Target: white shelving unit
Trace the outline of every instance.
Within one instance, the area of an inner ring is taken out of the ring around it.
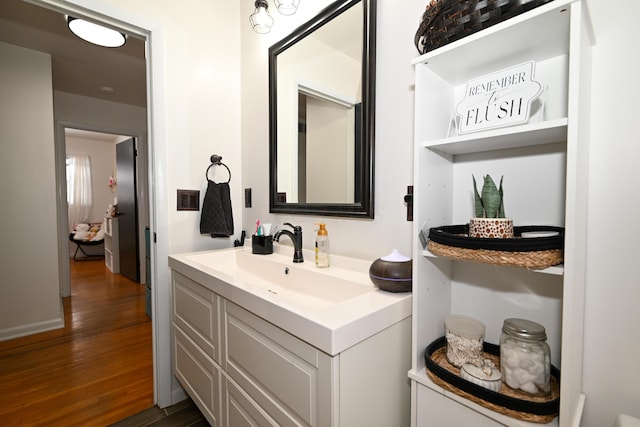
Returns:
[[[118,223],[117,217],[105,217],[105,223],[106,225],[104,242],[105,258],[105,263],[111,272],[115,273],[119,273],[120,264],[119,255]]]
[[[480,319],[486,326],[485,341],[498,344],[504,318],[516,317],[529,319],[545,325],[552,354],[552,363],[561,370],[560,415],[548,425],[579,426],[584,401],[582,390],[582,368],[587,180],[589,129],[589,94],[592,36],[588,13],[582,0],[557,0],[428,53],[415,59],[414,251],[413,292],[412,368],[409,373],[412,385],[412,426],[464,425],[483,426],[525,426],[531,424],[498,413],[444,390],[428,379],[423,352],[431,342],[444,335],[444,318],[450,314],[464,314]],[[516,225],[556,225],[565,227],[565,264],[539,271],[447,259],[435,256],[423,248],[417,236],[421,229],[426,235],[431,227],[467,223],[473,214],[473,175],[480,178],[488,173],[497,179],[504,175],[505,209]],[[463,135],[449,136],[453,110],[463,97],[467,80],[526,62],[535,61],[535,80],[543,84],[544,112],[526,124]]]

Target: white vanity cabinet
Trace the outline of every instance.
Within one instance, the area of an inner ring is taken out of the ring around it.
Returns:
[[[212,425],[220,425],[221,405],[220,388],[221,384],[219,363],[220,357],[220,344],[219,297],[190,279],[178,273],[173,272],[172,280],[173,363],[175,375]]]
[[[322,419],[331,413],[331,386],[332,358],[288,333],[230,302],[224,301],[224,320],[225,329],[224,350],[224,371],[244,390],[280,425],[330,425],[330,419]]]
[[[277,425],[275,421],[267,414],[241,389],[232,380],[224,379],[224,396],[225,420],[222,425],[238,427],[273,426]]]
[[[336,355],[329,355],[173,269],[172,277],[174,373],[187,392],[197,404],[212,425],[233,427],[244,426],[320,426],[347,427],[358,425],[386,427],[390,425],[409,425],[409,387],[406,383],[410,342],[410,316]],[[398,424],[398,413],[404,422]]]
[[[412,426],[522,426],[531,424],[488,409],[444,389],[432,381],[426,373],[424,351],[429,344],[444,334],[444,318],[451,314],[469,315],[480,320],[486,325],[485,341],[498,345],[503,320],[510,317],[527,318],[545,326],[552,353],[551,360],[561,371],[560,414],[548,425],[579,426],[584,401],[582,390],[582,343],[584,311],[585,244],[587,208],[590,61],[593,42],[586,4],[580,0],[556,0],[504,22],[427,53],[415,59],[414,243],[412,351],[412,365],[409,375],[412,386]],[[473,174],[481,187],[482,176],[489,174],[497,181],[504,175],[505,213],[514,220],[514,225],[552,225],[565,227],[564,264],[539,271],[436,257],[423,247],[418,236],[420,231],[427,235],[431,227],[468,223],[473,214]],[[535,62],[535,79],[543,85],[543,109],[537,108],[528,123],[460,135],[452,131],[452,114],[464,95],[466,82],[529,61]]]

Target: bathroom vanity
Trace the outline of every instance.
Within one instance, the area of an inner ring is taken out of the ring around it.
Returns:
[[[211,424],[217,426],[282,425],[297,426],[376,426],[409,425],[410,389],[406,379],[411,360],[411,293],[394,294],[377,289],[368,278],[368,262],[333,256],[331,268],[318,269],[311,263],[293,264],[290,254],[255,255],[247,248],[232,249],[175,255],[169,258],[172,275],[172,345],[174,374]]]

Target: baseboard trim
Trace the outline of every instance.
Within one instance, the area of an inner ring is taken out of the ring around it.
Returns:
[[[63,328],[64,326],[64,318],[60,318],[47,321],[24,325],[19,326],[17,327],[0,330],[0,341],[4,341],[25,336],[48,331]]]
[[[174,389],[172,390],[171,397],[172,402],[170,406],[178,403],[188,398],[188,396],[185,391],[182,387],[178,387],[180,388]]]

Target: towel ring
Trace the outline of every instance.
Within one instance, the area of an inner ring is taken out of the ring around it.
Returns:
[[[212,164],[208,167],[205,173],[205,176],[208,181],[209,179],[208,174],[210,169],[214,166],[223,166],[227,169],[229,176],[227,183],[229,183],[231,179],[231,174],[230,170],[227,165],[221,162],[222,158],[221,156],[215,154],[213,155],[212,155],[210,159]]]

